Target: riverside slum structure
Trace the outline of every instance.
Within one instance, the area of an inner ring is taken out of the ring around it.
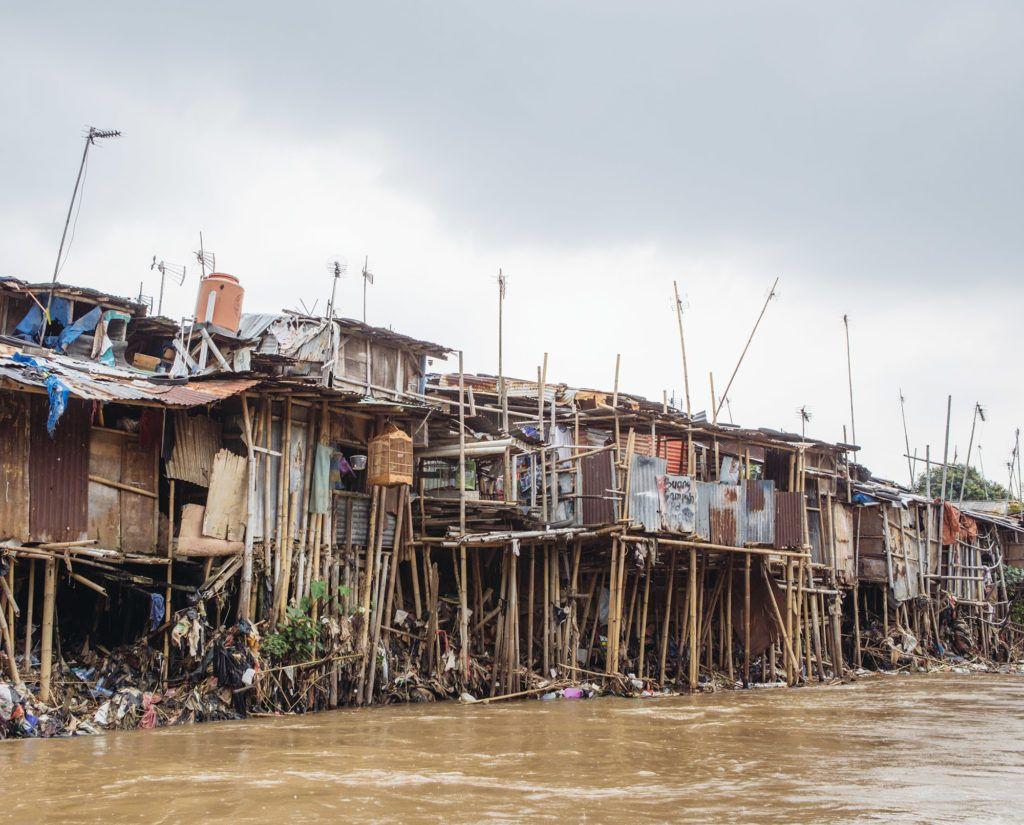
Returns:
[[[634,396],[552,384],[481,376],[427,373],[428,359],[447,356],[446,348],[352,321],[289,313],[243,314],[241,288],[230,276],[210,275],[201,286],[194,323],[181,327],[126,300],[60,286],[49,300],[49,287],[4,282],[0,362],[3,410],[16,437],[5,443],[4,553],[2,714],[10,731],[53,734],[113,727],[148,727],[240,715],[464,696],[478,699],[606,689],[621,693],[837,678],[858,663],[888,667],[905,661],[903,630],[927,620],[871,567],[871,516],[907,496],[849,460],[856,448],[774,431],[725,426]],[[960,547],[946,543],[946,579],[969,581]],[[892,528],[881,560],[898,571],[908,555]],[[984,588],[992,608],[970,605],[967,612],[995,625],[1003,614]],[[915,658],[927,662],[926,635]],[[51,321],[40,327],[48,300]]]
[[[305,709],[349,701],[348,672],[359,668],[354,645],[368,646],[355,601],[363,598],[351,559],[360,521],[385,524],[387,535],[374,536],[378,549],[403,542],[396,483],[411,473],[412,436],[428,411],[421,397],[428,358],[445,356],[445,348],[356,322],[288,314],[243,315],[241,286],[229,275],[204,278],[194,322],[182,328],[169,319],[148,317],[144,305],[86,288],[0,282],[0,465],[5,487],[0,502],[0,731],[46,735],[223,718],[245,712]]]
[[[1021,660],[1024,629],[1012,619],[1003,556],[1021,548],[1020,520],[956,508],[944,497],[919,496],[877,478],[851,460],[857,446],[826,443],[783,432],[721,425],[633,396],[546,384],[543,367],[536,382],[450,374],[431,377],[428,392],[464,410],[472,440],[457,448],[453,432],[432,431],[432,449],[416,454],[422,546],[451,549],[453,570],[469,549],[467,592],[457,596],[472,618],[468,643],[490,660],[489,680],[472,686],[493,696],[521,692],[540,673],[543,691],[559,680],[596,679],[622,691],[814,680],[844,677],[850,668],[946,668],[972,659],[978,668]],[[457,528],[455,508],[459,460],[466,462]]]
[[[864,468],[853,465],[852,496],[834,510],[836,542],[853,545],[853,559],[857,575],[848,596],[856,604],[854,662],[874,667],[916,667],[946,659],[988,668],[993,663],[1017,662],[1024,658],[1024,627],[1012,616],[1012,606],[1018,595],[1016,586],[1007,582],[1007,566],[1013,564],[1023,544],[1021,519],[967,501],[961,508],[946,500],[943,490],[921,496],[892,482],[874,478]]]
[[[453,497],[458,449],[441,445],[417,455],[423,546],[470,550],[470,593],[459,595],[481,619],[473,624],[470,644],[492,652],[489,693],[519,693],[537,671],[547,680],[606,679],[623,692],[670,686],[693,690],[710,685],[785,679],[787,683],[844,674],[840,580],[853,574],[849,548],[822,539],[820,507],[845,491],[848,445],[832,445],[774,431],[743,429],[690,418],[674,409],[633,396],[546,384],[542,370],[536,383],[471,376],[436,376],[427,391],[468,408],[468,424],[478,435],[460,451],[467,463],[463,527],[432,500],[440,484]],[[495,520],[513,500],[518,505],[499,527]],[[432,444],[441,444],[445,434],[433,433]],[[500,582],[497,591],[477,582]]]

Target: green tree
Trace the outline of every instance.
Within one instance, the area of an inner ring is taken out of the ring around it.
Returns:
[[[996,482],[984,479],[975,468],[971,467],[967,469],[967,478],[963,496],[964,500],[1007,500],[1009,496],[1006,488]],[[959,499],[965,465],[957,464],[947,466],[946,499],[955,501]],[[930,473],[930,489],[932,497],[938,497],[942,489],[942,465],[932,466]],[[926,473],[920,473],[914,489],[920,494],[926,494],[927,488]]]

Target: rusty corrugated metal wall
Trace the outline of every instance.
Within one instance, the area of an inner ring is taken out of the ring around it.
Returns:
[[[614,489],[613,466],[613,456],[610,450],[581,458],[582,471],[582,525],[589,526],[611,524],[615,522],[615,509],[610,490]]]
[[[775,532],[775,485],[773,481],[757,480],[746,480],[744,484],[745,492],[745,539],[748,544],[773,545]]]
[[[798,547],[803,544],[802,511],[802,502],[803,494],[799,492],[776,492],[775,497],[776,506],[775,527],[775,539],[774,546],[779,549]]]
[[[735,547],[742,547],[745,542],[745,520],[744,491],[742,485],[731,485],[708,482],[697,482],[697,505],[696,532],[698,536],[713,543]]]
[[[647,455],[634,455],[632,459],[629,481],[630,520],[635,524],[640,524],[646,532],[658,532],[661,528],[660,499],[657,482],[657,476],[665,475],[667,463],[665,459],[657,458]]]
[[[66,410],[57,425],[54,439],[50,438],[46,426],[50,403],[46,396],[34,395],[30,407],[30,440],[29,473],[30,500],[29,517],[31,538],[36,541],[55,542],[80,540],[87,537],[87,511],[90,421],[90,404],[84,401],[69,397]]]
[[[370,503],[370,496],[365,493],[334,497],[334,513],[335,539],[339,547],[345,547],[348,535],[347,515],[349,511],[348,502],[351,501],[352,524],[351,542],[353,546],[365,547],[368,538]],[[386,513],[382,547],[389,548],[393,546],[396,527],[396,517],[390,513]]]

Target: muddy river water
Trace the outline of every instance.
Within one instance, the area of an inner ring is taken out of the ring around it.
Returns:
[[[696,697],[535,701],[477,706],[442,704],[357,710],[48,741],[0,742],[0,772],[5,787],[0,822],[41,823],[309,823],[684,822],[688,823],[963,822],[1019,823],[1024,820],[1024,677],[978,675],[872,676],[849,686],[728,692]]]

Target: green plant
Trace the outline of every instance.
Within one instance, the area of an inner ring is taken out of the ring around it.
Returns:
[[[278,664],[287,664],[304,662],[312,659],[314,643],[318,631],[308,612],[308,600],[303,599],[303,605],[298,608],[289,606],[286,610],[285,621],[279,625],[277,631],[264,637],[261,643],[261,651]]]

